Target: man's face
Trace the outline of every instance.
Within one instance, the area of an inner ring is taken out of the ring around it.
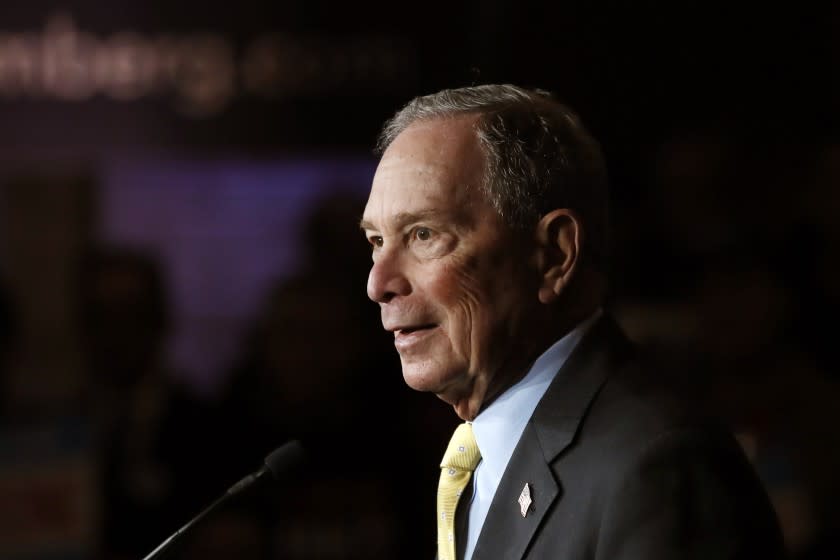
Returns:
[[[393,334],[407,384],[417,390],[433,392],[452,405],[463,419],[473,419],[486,399],[491,399],[512,382],[511,376],[523,373],[521,364],[516,364],[515,344],[522,343],[524,315],[531,299],[536,302],[536,286],[529,286],[527,258],[508,227],[480,191],[486,161],[473,132],[474,117],[415,122],[395,139],[384,154],[376,172],[362,225],[372,246],[373,258],[367,289],[369,297],[380,304],[383,326]]]

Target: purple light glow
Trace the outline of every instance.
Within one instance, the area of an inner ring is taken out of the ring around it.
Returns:
[[[316,202],[327,195],[340,192],[366,194],[376,164],[368,158],[320,160],[314,159],[268,162],[219,161],[205,162],[123,160],[109,164],[103,172],[100,238],[107,243],[142,248],[159,257],[165,271],[174,325],[167,350],[169,362],[191,387],[205,394],[217,388],[238,352],[245,328],[251,323],[273,283],[295,272],[301,263],[301,226]]]

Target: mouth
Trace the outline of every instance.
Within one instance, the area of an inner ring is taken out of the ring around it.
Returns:
[[[393,330],[395,336],[408,335],[413,333],[431,329],[432,329],[438,326],[435,324],[423,324],[421,325],[402,327]]]
[[[406,326],[393,329],[394,335],[394,342],[398,351],[403,352],[408,351],[420,343],[429,336],[440,326],[436,324],[420,324],[418,325]]]

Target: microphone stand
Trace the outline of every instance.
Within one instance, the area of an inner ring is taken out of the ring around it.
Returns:
[[[142,560],[155,560],[164,556],[179,539],[193,527],[199,523],[208,515],[247,489],[264,480],[272,480],[277,481],[289,474],[303,462],[305,454],[301,445],[296,439],[288,442],[276,449],[265,458],[263,467],[257,471],[246,476],[233,485],[221,496],[163,542]]]
[[[163,558],[172,546],[179,541],[183,534],[187,532],[194,526],[200,523],[204,518],[215,510],[220,507],[265,476],[268,470],[264,468],[259,471],[248,475],[233,485],[222,495],[164,541],[150,553],[142,559],[145,560],[155,560],[159,558]]]

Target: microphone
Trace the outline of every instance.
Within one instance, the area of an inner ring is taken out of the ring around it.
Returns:
[[[305,456],[303,449],[299,441],[293,440],[286,443],[272,452],[265,458],[263,466],[259,470],[244,477],[226,490],[224,494],[207,507],[163,542],[142,560],[152,560],[163,557],[170,547],[180,540],[180,538],[209,514],[246,490],[264,481],[279,481],[292,472],[304,462]]]

